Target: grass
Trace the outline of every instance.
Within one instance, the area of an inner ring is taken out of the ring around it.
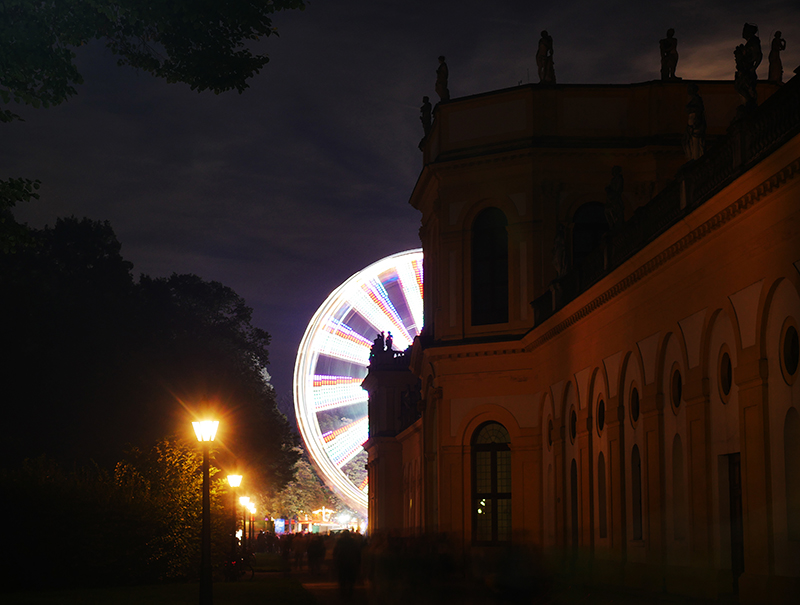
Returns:
[[[196,605],[199,597],[199,585],[194,583],[110,588],[81,589],[48,591],[29,591],[0,594],[0,599],[4,605],[189,605]],[[295,579],[278,575],[268,575],[258,574],[255,579],[236,582],[219,582],[214,584],[214,605],[262,605],[266,603],[273,605],[315,605],[315,599]]]

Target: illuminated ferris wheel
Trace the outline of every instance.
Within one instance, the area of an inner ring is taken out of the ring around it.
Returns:
[[[299,347],[294,374],[294,399],[297,422],[308,452],[326,484],[349,505],[364,515],[367,510],[367,456],[363,446],[368,438],[368,393],[359,386],[367,373],[371,348],[378,332],[392,333],[395,350],[405,350],[423,327],[423,256],[421,248],[391,255],[370,265],[347,280],[329,295],[310,321]]]

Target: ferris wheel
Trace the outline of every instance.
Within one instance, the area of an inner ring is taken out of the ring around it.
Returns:
[[[405,350],[423,327],[423,256],[421,248],[391,255],[372,264],[352,276],[330,294],[311,319],[300,344],[294,370],[294,400],[297,422],[309,455],[325,483],[354,510],[366,515],[368,487],[366,466],[367,455],[363,447],[369,436],[368,413],[368,393],[360,386],[367,373],[371,348],[378,332],[392,333],[395,350]]]

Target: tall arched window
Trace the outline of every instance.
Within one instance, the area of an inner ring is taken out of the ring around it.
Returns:
[[[601,451],[598,456],[598,505],[599,527],[599,538],[607,538],[607,517],[606,472],[604,455]]]
[[[634,444],[631,455],[632,512],[633,532],[633,540],[643,540],[642,508],[642,489],[641,460],[638,446]]]
[[[577,465],[575,459],[572,458],[570,470],[570,485],[571,517],[571,533],[573,550],[577,550],[579,543],[579,519],[578,482]]]
[[[490,422],[478,428],[472,438],[472,518],[473,542],[477,544],[492,544],[505,543],[511,541],[511,464],[510,437],[508,431],[500,423]]]
[[[800,416],[796,408],[790,408],[786,415],[784,427],[784,450],[786,493],[787,523],[788,538],[791,540],[800,541]]]
[[[573,264],[577,266],[582,262],[585,257],[601,243],[603,234],[608,230],[608,224],[605,215],[605,205],[600,202],[589,202],[580,206],[573,215],[573,232],[572,236],[573,250]]]
[[[684,540],[687,522],[686,507],[684,464],[684,458],[681,437],[677,434],[673,438],[672,456],[673,528],[673,536],[675,540]]]
[[[500,209],[492,207],[485,209],[478,214],[472,225],[471,260],[471,295],[472,325],[484,325],[508,322],[509,281],[508,274],[508,237],[506,216]]]

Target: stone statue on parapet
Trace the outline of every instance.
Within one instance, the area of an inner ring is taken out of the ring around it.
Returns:
[[[563,223],[559,222],[557,225],[553,248],[553,266],[556,272],[556,277],[557,279],[563,276],[566,272],[567,267],[566,260],[566,229]]]
[[[420,108],[420,119],[423,127],[424,137],[427,137],[430,133],[432,125],[432,107],[428,96],[423,96],[422,100],[423,102]]]
[[[743,113],[757,108],[757,75],[756,71],[763,57],[760,40],[757,34],[758,28],[755,24],[745,23],[743,27],[742,37],[746,40],[745,44],[738,45],[734,52],[736,71],[734,83],[736,91],[743,101],[739,111],[739,116]]]
[[[449,70],[445,60],[445,56],[439,56],[439,65],[436,71],[436,79],[435,90],[442,102],[450,101],[450,93],[448,88]]]
[[[699,92],[699,87],[695,82],[689,82],[688,87],[689,101],[687,105],[688,121],[686,132],[684,136],[683,145],[687,160],[697,160],[703,155],[705,147],[705,141],[707,125],[705,115],[704,104]]]
[[[622,197],[624,182],[621,165],[612,167],[612,178],[610,184],[605,188],[606,198],[604,212],[609,229],[614,229],[616,225],[621,224],[624,220],[624,203]]]
[[[556,84],[556,79],[554,70],[553,49],[553,40],[546,30],[541,32],[541,37],[539,41],[536,56],[536,60],[538,72],[539,82],[549,84]]]
[[[392,352],[393,350],[393,337],[390,331],[388,331],[386,337],[385,341],[386,347],[386,351],[388,352]]]
[[[679,57],[677,50],[677,40],[674,36],[674,29],[671,28],[666,31],[666,37],[660,40],[659,44],[660,48],[661,62],[661,81],[679,80],[680,78],[676,77],[675,72]]]
[[[786,41],[782,37],[782,31],[776,31],[772,40],[770,52],[768,56],[769,68],[768,80],[777,83],[782,83],[783,68],[780,53],[786,49]]]

